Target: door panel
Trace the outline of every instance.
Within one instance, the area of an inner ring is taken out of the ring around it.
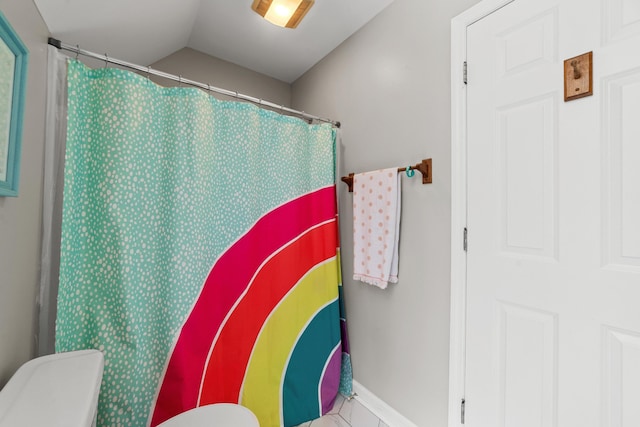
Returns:
[[[637,35],[640,31],[640,4],[635,0],[608,0],[603,2],[603,19],[604,17],[603,27],[605,30],[605,42],[610,43]]]
[[[557,135],[556,129],[557,117],[555,94],[551,93],[531,99],[526,99],[511,105],[496,108],[499,166],[501,186],[500,192],[501,214],[500,222],[503,254],[525,254],[542,257],[555,258],[557,242],[556,224],[557,220],[555,199],[557,194],[555,166]]]
[[[637,397],[640,393],[640,334],[608,327],[603,327],[603,334],[604,347],[603,358],[605,414],[604,413],[605,425],[613,427],[626,427],[637,426],[640,419],[640,406],[637,401]]]
[[[476,427],[601,427],[640,426],[640,309],[636,308],[640,299],[640,92],[640,2],[636,0],[517,0],[468,27],[467,38],[468,83],[467,88],[467,319],[465,388],[466,425]],[[566,103],[563,99],[563,59],[594,50],[594,96]]]
[[[542,63],[554,64],[557,56],[557,11],[552,9],[517,25],[509,28],[496,36],[497,48],[497,57],[502,78],[512,76],[528,69],[534,68]]]
[[[604,100],[603,119],[605,160],[603,181],[604,195],[603,217],[606,224],[604,228],[605,254],[604,264],[614,268],[619,267],[640,271],[640,239],[636,239],[640,232],[640,193],[637,185],[640,181],[640,128],[640,122],[637,118],[640,111],[640,69],[635,69],[606,79],[602,87]]]
[[[501,302],[500,307],[499,331],[500,337],[498,363],[500,369],[499,412],[502,417],[497,425],[506,426],[537,427],[551,424],[555,418],[557,395],[557,315]]]

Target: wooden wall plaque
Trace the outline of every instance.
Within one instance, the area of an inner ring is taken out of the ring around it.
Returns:
[[[568,59],[564,61],[564,98],[565,102],[592,95],[593,93],[593,71],[592,60],[593,52],[590,52]]]

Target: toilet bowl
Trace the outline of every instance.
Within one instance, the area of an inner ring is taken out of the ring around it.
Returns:
[[[0,392],[0,427],[89,427],[95,424],[98,397],[102,378],[104,362],[102,353],[96,350],[82,350],[72,352],[62,353],[36,358],[22,365]]]
[[[228,403],[218,403],[198,407],[180,414],[160,424],[156,427],[211,427],[215,426],[226,427],[259,427],[259,423],[255,415],[248,409],[240,405]]]

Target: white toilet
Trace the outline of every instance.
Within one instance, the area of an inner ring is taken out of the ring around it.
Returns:
[[[29,361],[19,368],[0,393],[0,427],[88,427],[95,426],[98,399],[103,372],[104,362],[102,353],[96,350],[83,350],[40,357]],[[249,409],[235,404],[222,403],[202,406],[180,414],[164,422],[159,427],[194,427],[208,426],[260,427],[257,418]]]
[[[29,361],[19,368],[0,393],[0,427],[90,427],[95,424],[98,398],[103,372],[104,361],[102,353],[96,350],[83,350],[40,357]]]
[[[228,403],[218,403],[198,407],[180,414],[160,424],[156,427],[211,427],[215,426],[224,427],[259,427],[259,423],[255,415],[248,409],[240,405]]]

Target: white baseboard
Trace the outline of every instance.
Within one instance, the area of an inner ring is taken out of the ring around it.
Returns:
[[[355,394],[355,399],[357,400],[370,411],[390,427],[418,427],[394,409],[355,380],[353,380],[353,391]]]

